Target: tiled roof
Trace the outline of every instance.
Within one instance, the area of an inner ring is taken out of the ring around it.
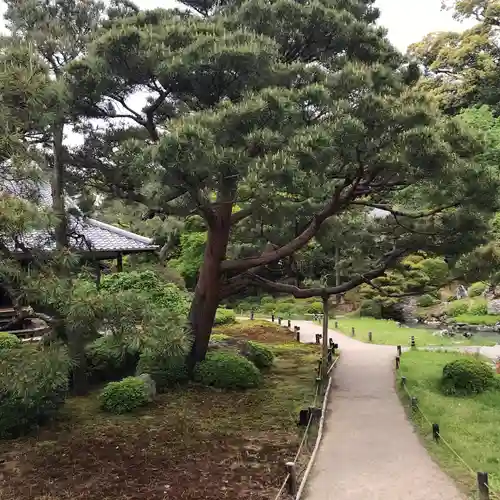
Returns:
[[[103,252],[130,253],[152,251],[159,249],[150,239],[88,217],[70,215],[68,219],[71,245],[75,250],[84,251]],[[19,197],[33,199],[41,205],[46,206],[52,206],[52,198],[50,186],[44,183],[37,186],[33,181],[23,181],[22,183],[16,182],[3,183],[3,191]],[[22,238],[23,243],[27,248],[49,251],[55,249],[54,238],[46,231],[33,231]],[[71,208],[73,213],[77,207],[73,200],[67,199],[67,206]]]

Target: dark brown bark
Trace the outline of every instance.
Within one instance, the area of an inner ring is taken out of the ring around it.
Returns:
[[[188,365],[191,370],[196,363],[203,360],[206,354],[217,308],[221,299],[221,265],[226,255],[231,226],[232,202],[221,201],[214,210],[209,224],[207,242],[203,261],[194,295],[189,318],[194,340],[188,360]]]

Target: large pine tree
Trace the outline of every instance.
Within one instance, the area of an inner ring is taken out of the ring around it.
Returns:
[[[143,204],[151,215],[199,215],[207,232],[207,243],[190,315],[194,339],[190,361],[195,362],[205,357],[216,309],[221,300],[253,283],[270,286],[259,274],[268,266],[291,256],[314,239],[325,222],[351,210],[378,208],[391,216],[387,220],[401,229],[377,240],[382,254],[365,273],[354,276],[340,287],[309,291],[291,290],[297,296],[345,291],[378,276],[414,247],[408,238],[413,229],[428,235],[434,246],[459,243],[460,231],[480,226],[480,211],[495,204],[495,184],[492,173],[471,162],[476,145],[460,124],[443,118],[421,93],[412,88],[415,72],[387,42],[383,30],[375,25],[378,14],[371,0],[316,0],[308,2],[289,0],[212,3],[208,1],[189,1],[190,11],[115,9],[84,57],[75,61],[66,69],[71,77],[73,109],[79,114],[108,121],[107,130],[83,123],[87,142],[72,159],[74,169],[88,182],[114,196]],[[230,242],[242,227],[283,229],[280,240],[270,243],[262,230],[249,253],[240,258]]]

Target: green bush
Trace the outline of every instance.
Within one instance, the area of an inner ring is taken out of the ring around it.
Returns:
[[[471,285],[468,289],[468,296],[472,298],[472,297],[476,297],[480,296],[485,292],[488,287],[488,284],[484,282],[476,282]]]
[[[447,311],[448,315],[454,317],[465,314],[467,313],[469,308],[469,304],[467,300],[458,300],[454,302],[448,304]]]
[[[492,368],[486,363],[478,359],[471,357],[463,357],[447,364],[443,369],[441,387],[444,394],[464,396],[483,392],[489,388],[494,384],[495,379]]]
[[[432,295],[426,294],[418,298],[417,303],[418,306],[423,307],[429,307],[435,304],[436,303],[436,299],[431,296]]]
[[[264,296],[263,295],[260,301],[260,302],[262,305],[272,303],[276,302],[275,301],[274,297],[267,295]]]
[[[68,378],[70,363],[65,349],[54,346],[46,349],[41,346],[31,346],[20,349],[0,350],[0,438],[16,437],[42,424],[53,417],[64,403],[68,389]]]
[[[94,383],[118,380],[126,376],[134,374],[139,360],[139,351],[121,342],[112,335],[108,335],[100,337],[91,343],[87,345],[85,350],[87,363],[89,380]]]
[[[127,377],[120,381],[116,382],[111,382],[105,386],[99,397],[100,405],[103,410],[111,413],[118,414],[128,413],[137,408],[147,405],[150,401],[150,397],[148,393],[148,389],[144,380],[138,377]]]
[[[313,302],[308,306],[307,311],[310,314],[321,314],[323,311],[323,306],[322,302],[316,301],[317,302]]]
[[[14,335],[6,332],[0,332],[0,350],[3,349],[12,349],[20,346],[22,343],[21,339]]]
[[[229,309],[219,308],[218,308],[216,312],[216,315],[214,323],[216,325],[223,325],[232,324],[236,323],[236,315],[234,311]]]
[[[468,312],[470,314],[476,316],[483,316],[488,314],[487,300],[483,299],[476,299],[470,306]]]
[[[500,322],[500,315],[480,315],[464,314],[454,318],[455,322],[459,323],[463,323],[472,325],[476,325],[493,326]]]
[[[261,374],[254,364],[242,356],[225,352],[217,351],[207,353],[206,359],[197,365],[194,372],[194,380],[208,386],[212,386],[225,389],[244,389],[256,387],[261,383]]]
[[[187,369],[185,356],[178,355],[172,357],[160,349],[149,349],[141,354],[136,372],[137,375],[145,374],[149,374],[155,382],[158,392],[161,392],[168,388],[187,381],[189,377]]]
[[[241,354],[255,365],[258,369],[265,369],[271,367],[273,363],[274,359],[274,354],[266,345],[252,341],[248,341],[242,349]]]
[[[382,319],[382,309],[380,303],[374,300],[369,299],[363,301],[361,305],[360,312],[360,317],[370,317],[378,319]]]

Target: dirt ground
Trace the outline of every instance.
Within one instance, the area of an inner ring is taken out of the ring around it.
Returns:
[[[274,328],[266,333],[264,326],[258,326],[248,337],[276,344],[277,357],[272,371],[266,375],[264,387],[244,392],[225,392],[193,385],[168,392],[159,396],[154,406],[129,416],[110,416],[99,412],[96,394],[83,398],[70,399],[59,420],[40,431],[39,435],[0,442],[0,500],[163,500],[168,499],[197,500],[235,499],[244,500],[268,499],[277,491],[284,477],[284,462],[294,456],[300,440],[300,431],[296,425],[299,410],[310,405],[314,392],[314,372],[319,354],[315,346],[277,346],[291,340],[285,329]],[[224,328],[222,333],[242,336],[242,326]]]

